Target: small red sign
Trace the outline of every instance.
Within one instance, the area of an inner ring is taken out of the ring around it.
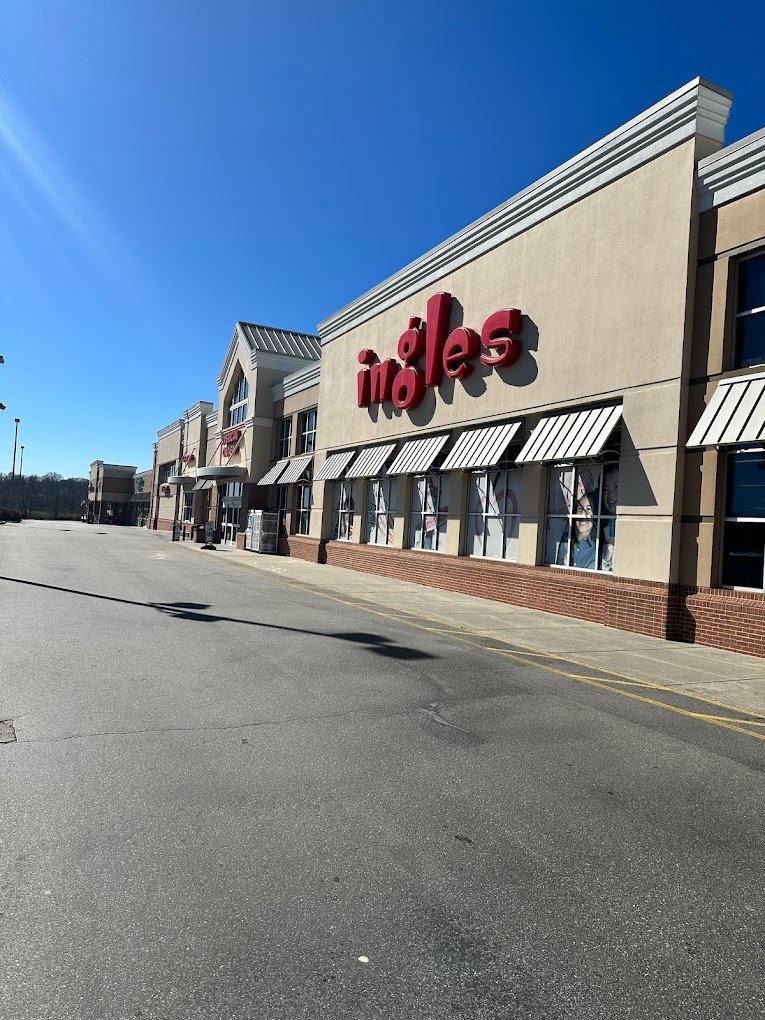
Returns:
[[[242,430],[238,429],[234,429],[226,433],[222,436],[222,453],[223,457],[227,458],[233,455],[238,446],[243,434]]]

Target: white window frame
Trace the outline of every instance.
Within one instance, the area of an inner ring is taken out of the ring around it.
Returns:
[[[317,421],[317,406],[302,411],[298,416],[298,430],[297,439],[298,447],[295,455],[307,454],[315,452]]]
[[[338,541],[352,542],[354,521],[357,516],[354,497],[354,485],[355,479],[341,478],[334,483],[334,494],[332,533],[332,538]]]
[[[739,454],[765,454],[765,448],[757,446],[748,448],[744,447],[731,449],[726,451],[723,481],[723,503],[722,532],[720,538],[720,550],[718,570],[718,584],[721,589],[735,591],[749,592],[761,594],[765,591],[765,561],[763,568],[763,586],[759,588],[724,584],[723,579],[725,564],[726,523],[750,523],[765,526],[765,517],[743,517],[728,515],[725,512],[728,502],[728,489],[730,474],[730,457]]]
[[[396,477],[385,474],[369,477],[368,482],[367,504],[365,526],[365,540],[367,544],[389,547],[393,545],[393,538],[395,531],[395,504],[398,490]],[[380,541],[380,535],[384,533],[384,540]],[[374,510],[372,504],[372,497],[374,497]],[[384,522],[381,527],[381,518]],[[381,504],[385,509],[381,510]]]
[[[478,513],[470,511],[470,487],[469,489],[466,509],[465,550],[469,558],[486,559],[507,562],[517,562],[519,557],[512,558],[507,556],[508,537],[507,532],[507,520],[515,518],[520,519],[520,512],[507,512],[507,502],[502,513],[490,513],[487,502],[484,502],[482,512]],[[468,486],[472,485],[475,478],[482,476],[485,481],[485,493],[489,492],[489,476],[499,472],[504,476],[506,492],[508,475],[517,475],[523,482],[523,470],[521,466],[504,461],[498,467],[469,471]],[[487,520],[496,520],[500,522],[502,534],[502,556],[491,556],[486,554],[488,531]],[[479,534],[470,530],[472,521],[482,520],[482,554],[472,551],[474,545],[473,538]]]
[[[249,385],[243,370],[240,367],[234,391],[229,404],[229,415],[228,428],[241,424],[247,419],[247,412],[249,400]]]
[[[765,251],[759,250],[737,260],[736,264],[735,295],[735,315],[732,360],[732,369],[751,368],[765,364],[765,358],[750,365],[746,365],[741,362],[738,356],[739,341],[738,337],[739,329],[739,323],[744,320],[756,315],[765,315],[765,305],[750,309],[740,310],[738,304],[741,269],[748,262],[758,259],[765,259]]]
[[[606,570],[599,566],[601,549],[601,525],[607,521],[613,521],[615,534],[618,517],[618,510],[613,514],[605,514],[601,512],[603,486],[606,470],[610,466],[615,466],[621,471],[620,457],[614,453],[609,453],[597,458],[587,458],[550,464],[547,473],[547,488],[545,504],[542,553],[543,565],[560,569],[577,570],[589,574],[606,574],[612,576],[616,573],[612,562],[612,570]],[[550,490],[555,471],[573,469],[575,487],[579,470],[588,465],[596,465],[599,469],[598,490],[596,504],[597,512],[592,515],[578,514],[573,511],[577,503],[576,492],[572,493],[571,505],[567,514],[552,514],[548,513]],[[548,523],[552,520],[565,520],[568,537],[567,559],[571,559],[574,544],[571,540],[575,520],[591,520],[595,531],[595,567],[586,567],[546,562]]]
[[[411,476],[411,485],[408,518],[407,547],[415,551],[441,553],[445,552],[441,543],[446,543],[446,533],[442,534],[439,527],[441,516],[448,522],[448,504],[445,513],[441,513],[442,494],[445,480],[448,492],[449,486],[450,472],[444,472],[437,468],[424,473]],[[426,531],[426,521],[435,515],[427,511],[424,504],[421,510],[414,511],[412,506],[417,483],[424,478],[427,496],[430,479],[436,479],[437,485],[436,506],[435,510],[436,526],[430,531]],[[435,545],[429,549],[424,544],[426,534],[430,533],[434,530],[435,536]],[[416,519],[420,521],[420,545],[413,544],[418,529],[413,526]]]

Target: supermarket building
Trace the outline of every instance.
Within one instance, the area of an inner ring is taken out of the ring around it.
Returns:
[[[637,117],[319,324],[320,356],[272,381],[261,443],[264,474],[247,473],[245,504],[279,508],[284,524],[283,550],[291,555],[542,609],[648,634],[765,655],[765,130],[726,148],[723,143],[731,96],[699,78]],[[313,411],[311,442],[294,433]]]

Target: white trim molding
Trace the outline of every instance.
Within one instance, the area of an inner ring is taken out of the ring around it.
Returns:
[[[320,380],[321,362],[311,362],[305,367],[287,376],[273,384],[271,388],[274,401],[282,400],[288,396],[296,394],[319,384]]]
[[[169,436],[182,429],[184,423],[184,419],[178,419],[157,432],[157,439],[158,441]]]
[[[765,127],[737,142],[722,149],[698,163],[696,178],[699,211],[703,212],[756,191],[765,187]]]
[[[697,78],[591,146],[320,323],[319,332],[322,344],[326,344],[529,228],[695,136],[703,136],[721,145],[732,101],[730,93],[701,78]]]
[[[211,402],[207,401],[199,401],[184,412],[184,416],[187,422],[190,422],[202,416],[202,414],[209,414],[213,406]]]

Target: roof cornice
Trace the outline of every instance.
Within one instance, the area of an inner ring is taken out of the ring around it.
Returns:
[[[300,370],[287,376],[273,384],[271,388],[274,401],[282,400],[286,397],[303,391],[319,384],[320,380],[321,362],[315,362]]]
[[[568,161],[320,323],[319,332],[322,344],[328,343],[371,318],[538,223],[697,135],[722,143],[732,99],[730,93],[701,78],[697,78]]]
[[[210,413],[208,409],[212,409],[213,406],[211,402],[207,401],[200,401],[185,411],[184,416],[187,422],[190,422],[201,416]]]
[[[698,162],[696,177],[699,212],[706,211],[765,187],[765,127],[756,132]]]
[[[178,419],[157,432],[157,439],[158,441],[169,436],[183,428],[184,423],[184,419]]]

